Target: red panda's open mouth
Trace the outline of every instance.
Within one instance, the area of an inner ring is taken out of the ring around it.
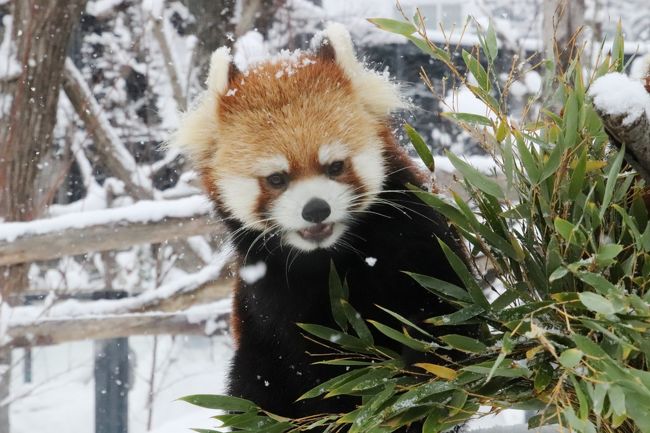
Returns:
[[[307,228],[298,231],[298,233],[303,239],[314,242],[319,242],[324,240],[333,234],[334,223],[319,223],[310,226]]]

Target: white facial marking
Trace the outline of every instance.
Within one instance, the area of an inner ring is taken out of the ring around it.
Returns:
[[[255,167],[258,174],[263,177],[268,176],[274,173],[281,172],[289,172],[289,163],[286,157],[280,154],[267,157],[263,158],[257,163]]]
[[[257,199],[261,192],[257,179],[253,178],[233,175],[226,175],[221,177],[218,181],[224,204],[232,214],[236,218],[249,227],[259,229],[264,229],[265,225],[257,220],[255,208]]]
[[[318,158],[321,165],[325,165],[337,161],[343,160],[348,157],[349,153],[348,149],[343,144],[339,142],[334,142],[336,143],[322,145],[319,150]]]
[[[352,158],[352,162],[355,172],[366,189],[366,195],[367,199],[363,201],[362,209],[366,209],[371,202],[374,195],[378,194],[382,189],[386,170],[382,154],[381,146],[376,145],[369,145],[360,152],[356,153]]]
[[[285,233],[285,240],[297,248],[308,251],[321,247],[326,248],[334,244],[345,231],[345,224],[349,217],[349,209],[352,203],[352,190],[350,186],[322,176],[317,176],[308,179],[292,182],[289,187],[278,199],[271,210],[271,214],[275,221],[280,224]],[[319,243],[312,242],[304,239],[296,232],[314,225],[302,218],[302,211],[307,202],[314,198],[318,198],[327,202],[331,210],[330,215],[321,223],[326,224],[334,223],[333,232],[330,236]]]

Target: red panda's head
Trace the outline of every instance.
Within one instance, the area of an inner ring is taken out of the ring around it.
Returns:
[[[395,87],[385,78],[367,69],[356,59],[348,32],[340,24],[329,24],[315,53],[296,53],[257,65],[245,72],[238,72],[232,65],[228,49],[222,47],[213,54],[206,90],[199,104],[185,115],[173,142],[189,155],[200,172],[211,197],[223,211],[249,229],[279,233],[285,243],[304,251],[332,247],[341,238],[355,215],[367,209],[380,192],[387,173],[383,154],[387,144],[384,139],[389,113],[403,104]]]

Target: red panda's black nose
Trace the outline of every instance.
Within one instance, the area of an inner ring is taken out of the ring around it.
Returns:
[[[320,223],[326,219],[330,215],[331,211],[329,204],[325,201],[321,199],[317,198],[311,198],[308,202],[304,207],[302,211],[302,215],[303,219],[309,222],[314,223]]]

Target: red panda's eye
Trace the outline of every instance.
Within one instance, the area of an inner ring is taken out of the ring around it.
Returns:
[[[267,183],[272,187],[277,189],[284,188],[288,183],[288,177],[286,173],[274,173],[272,174],[266,178]]]
[[[326,171],[327,171],[327,175],[331,177],[335,177],[341,174],[342,174],[344,167],[344,161],[334,161],[328,165]]]

